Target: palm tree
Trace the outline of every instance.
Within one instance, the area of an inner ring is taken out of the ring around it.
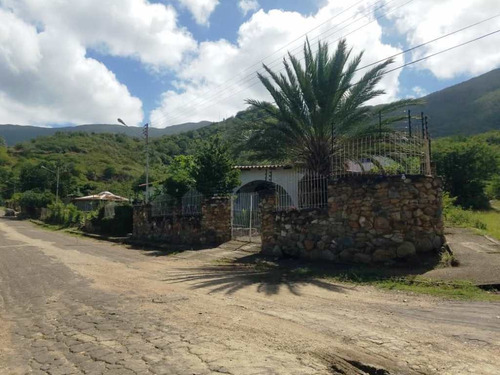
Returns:
[[[283,138],[291,158],[300,162],[308,169],[325,176],[330,173],[330,158],[334,149],[333,144],[344,134],[352,132],[366,122],[370,114],[370,108],[363,105],[368,101],[384,93],[384,91],[376,88],[384,73],[387,66],[392,62],[392,58],[374,65],[354,84],[353,80],[362,58],[363,52],[351,59],[352,49],[348,49],[345,39],[340,41],[335,52],[331,56],[327,43],[318,42],[318,51],[313,53],[308,39],[304,45],[304,67],[297,58],[289,53],[284,62],[285,73],[276,73],[264,64],[264,68],[270,77],[258,73],[258,77],[274,99],[275,106],[267,101],[247,100],[249,104],[266,112],[274,123],[273,133]]]

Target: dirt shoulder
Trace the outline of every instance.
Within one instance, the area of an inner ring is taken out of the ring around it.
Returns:
[[[0,236],[6,247],[0,249],[1,265],[0,272],[3,300],[0,309],[14,326],[10,331],[20,353],[33,357],[16,332],[25,323],[38,319],[42,327],[57,318],[68,331],[89,335],[93,343],[106,343],[104,317],[117,328],[107,349],[119,356],[129,356],[112,364],[97,359],[102,345],[89,349],[92,355],[83,357],[108,366],[122,366],[125,361],[136,361],[151,373],[161,373],[158,364],[168,365],[172,373],[183,373],[187,367],[194,373],[272,374],[298,374],[373,373],[377,369],[384,369],[391,374],[496,374],[496,359],[500,353],[500,303],[447,301],[426,296],[382,291],[372,287],[292,278],[286,272],[245,266],[245,258],[256,256],[251,248],[235,242],[218,248],[186,252],[166,257],[155,251],[144,251],[41,230],[29,223],[0,220]],[[80,368],[65,353],[71,353],[71,340],[58,350],[75,371]],[[27,307],[40,317],[25,315],[21,324],[15,313]],[[171,367],[173,358],[185,364],[184,369]],[[91,316],[92,328],[81,324]],[[23,339],[29,341],[36,332],[29,332]],[[154,355],[162,358],[155,363]],[[26,280],[18,277],[24,273]]]

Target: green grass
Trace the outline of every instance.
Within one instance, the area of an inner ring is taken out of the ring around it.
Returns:
[[[406,278],[389,279],[375,282],[374,285],[383,289],[404,291],[414,293],[424,294],[452,299],[488,301],[500,301],[500,294],[495,293],[481,289],[470,282],[466,281],[442,282],[433,280],[429,280],[418,277],[404,277]]]
[[[487,211],[479,211],[465,210],[459,207],[450,206],[446,208],[444,213],[446,225],[449,226],[471,228],[482,234],[486,234],[500,240],[500,201],[492,201],[492,209]]]
[[[329,265],[293,260],[267,261],[258,258],[248,262],[238,264],[238,260],[233,261],[229,259],[219,260],[218,264],[225,267],[231,264],[261,274],[263,279],[279,280],[289,283],[300,283],[317,280],[323,280],[336,283],[371,286],[385,290],[398,291],[407,293],[424,294],[442,298],[463,300],[492,301],[500,302],[500,294],[496,291],[486,291],[468,281],[457,281],[449,282],[426,279],[417,275],[408,273],[415,271],[407,269],[398,269],[381,267],[375,268],[368,266]],[[440,262],[437,266],[443,266]]]

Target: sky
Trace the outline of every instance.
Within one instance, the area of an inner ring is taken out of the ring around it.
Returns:
[[[333,52],[340,38],[345,38],[354,56],[364,51],[361,67],[395,55],[392,69],[500,29],[500,1],[493,0],[0,0],[0,124],[55,126],[95,123],[114,124],[119,117],[132,127],[146,123],[159,128],[194,121],[220,121],[246,108],[246,99],[271,100],[257,78],[264,62],[275,72],[283,68],[282,59],[288,52],[301,58],[304,40],[308,37],[314,49],[319,41],[327,42]],[[386,92],[369,103],[376,104],[409,97],[420,97],[500,67],[500,32],[482,39],[392,72],[383,77],[380,86]],[[480,24],[408,52],[403,51],[483,20]],[[360,70],[355,80],[365,72]]]

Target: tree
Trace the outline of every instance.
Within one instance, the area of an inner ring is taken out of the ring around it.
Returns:
[[[195,163],[193,156],[180,155],[175,157],[167,168],[167,176],[163,184],[167,193],[176,199],[177,203],[180,204],[184,195],[195,185],[195,181],[192,176]]]
[[[257,100],[248,100],[247,102],[257,108],[264,110],[275,123],[273,130],[276,135],[285,141],[292,159],[301,161],[306,168],[324,175],[330,173],[330,157],[333,149],[332,145],[342,135],[365,123],[370,113],[370,108],[362,105],[385,92],[376,88],[387,66],[392,63],[391,59],[375,65],[365,73],[357,83],[352,82],[360,64],[363,52],[351,59],[352,50],[348,50],[346,40],[340,40],[334,54],[330,55],[327,43],[318,42],[318,50],[314,55],[308,40],[304,45],[305,68],[297,58],[289,53],[288,60],[284,59],[285,74],[277,74],[264,64],[264,68],[271,78],[259,73],[258,77],[273,98],[275,105]]]
[[[52,184],[53,177],[50,172],[40,167],[45,164],[39,163],[35,164],[29,162],[22,165],[19,176],[20,188],[21,191],[27,191],[32,190],[40,192],[47,190],[49,190]]]
[[[486,144],[464,138],[446,139],[435,142],[433,158],[437,165],[437,174],[443,177],[445,190],[449,192],[452,197],[456,197],[456,204],[465,208],[484,209],[489,207],[488,199],[485,194],[485,187],[487,180],[498,173],[499,167],[497,156],[492,148]]]
[[[239,177],[239,171],[233,168],[234,165],[229,155],[229,148],[227,143],[222,142],[219,137],[214,137],[206,141],[200,143],[194,158],[195,164],[193,168],[192,176],[195,181],[195,189],[205,197],[209,198],[215,195],[224,195],[230,193],[234,188],[238,186],[240,182]]]

